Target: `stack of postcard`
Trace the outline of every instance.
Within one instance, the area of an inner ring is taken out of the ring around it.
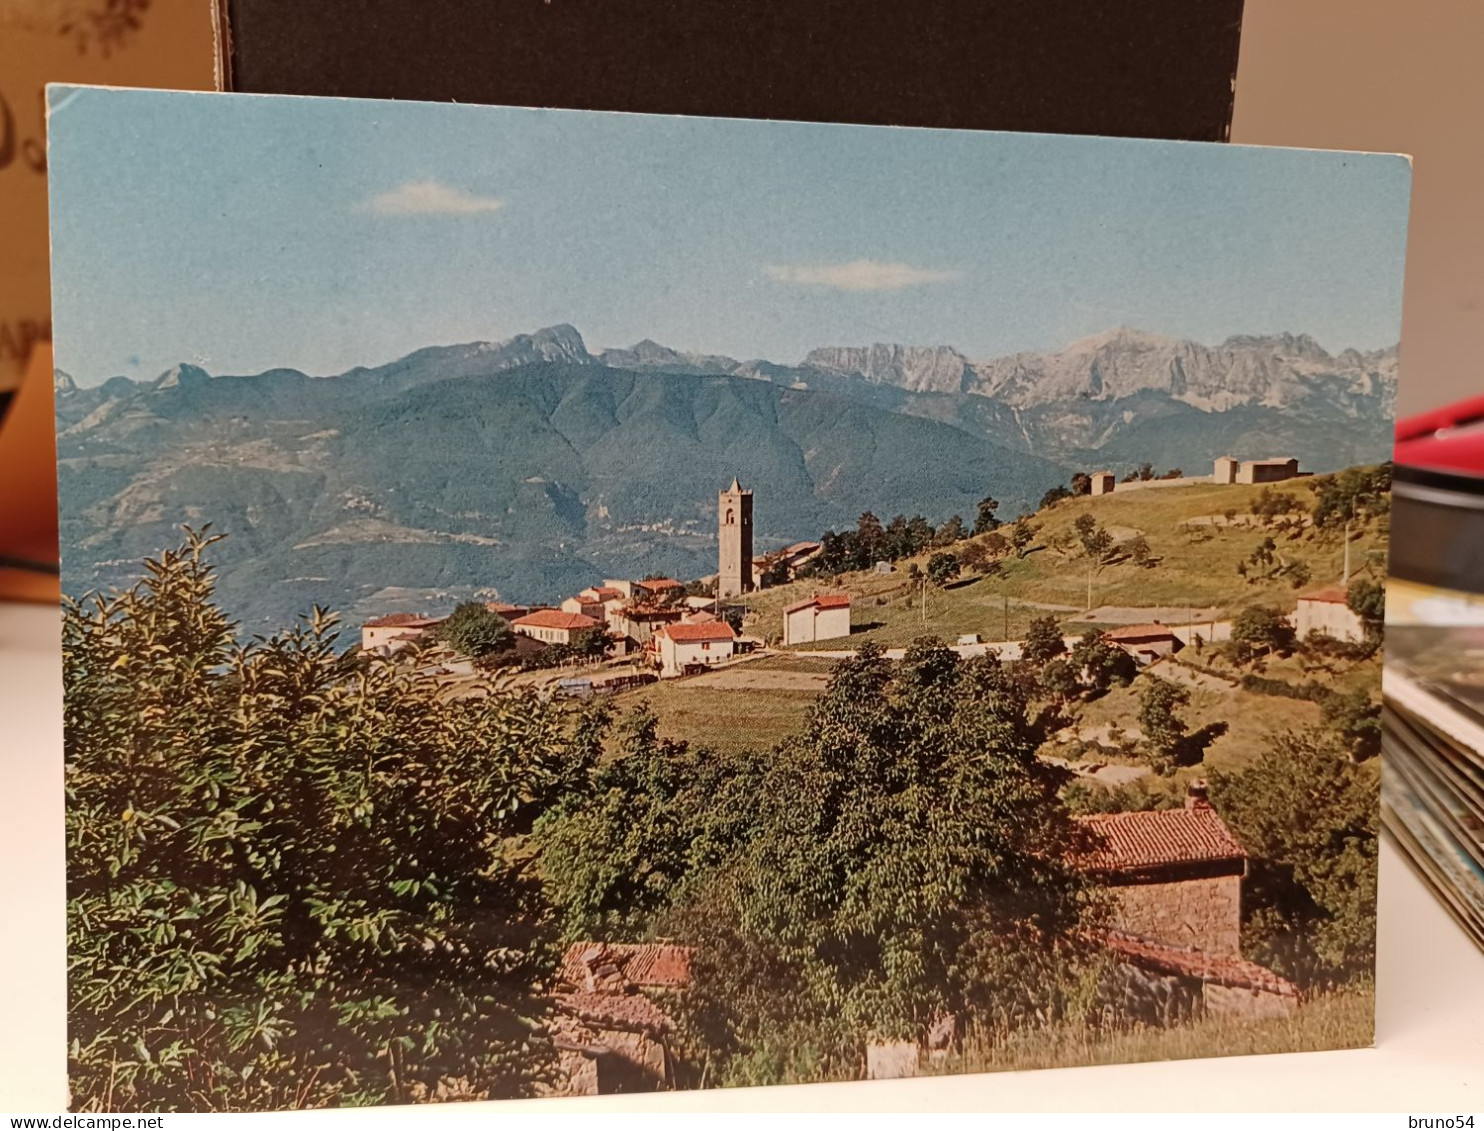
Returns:
[[[1416,585],[1392,582],[1392,601],[1397,622],[1389,625],[1382,740],[1388,765],[1383,781],[1383,820],[1447,908],[1476,940],[1484,945],[1484,599],[1424,592]],[[1418,622],[1430,615],[1441,623]]]

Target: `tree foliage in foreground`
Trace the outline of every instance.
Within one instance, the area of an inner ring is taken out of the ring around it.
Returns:
[[[653,909],[649,929],[698,945],[697,982],[686,1009],[688,1039],[711,1079],[737,1083],[855,1074],[863,1036],[917,1037],[947,1011],[999,1025],[1064,1014],[1077,1007],[1073,936],[1085,908],[1080,882],[1063,863],[1074,829],[1056,795],[1062,773],[1036,760],[1037,738],[1019,682],[992,657],[963,660],[938,643],[920,642],[896,665],[871,644],[839,667],[803,730],[764,759],[727,767],[656,740],[641,722],[621,762],[596,772],[591,791],[541,822],[551,892],[573,937],[616,923],[640,931],[624,914],[635,905]],[[674,778],[671,768],[696,767]]]
[[[1278,734],[1252,767],[1239,774],[1212,773],[1212,799],[1251,856],[1249,875],[1243,887],[1244,939],[1253,944],[1251,956],[1310,986],[1368,975],[1374,967],[1379,776],[1376,760],[1356,765],[1344,741],[1332,733],[1323,732]]]
[[[483,695],[446,699],[433,679],[378,657],[352,662],[336,653],[334,620],[318,611],[289,632],[239,646],[233,625],[213,603],[208,537],[190,533],[183,547],[146,563],[146,577],[129,590],[67,604],[64,622],[68,890],[70,1079],[75,1107],[207,1110],[375,1103],[432,1097],[530,1094],[551,1067],[541,1022],[547,1004],[532,988],[549,965],[542,895],[515,851],[533,818],[597,757],[597,717],[569,719],[531,695],[487,685]]]

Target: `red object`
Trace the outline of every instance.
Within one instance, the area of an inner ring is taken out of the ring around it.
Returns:
[[[1484,395],[1397,422],[1395,461],[1402,465],[1484,477]]]

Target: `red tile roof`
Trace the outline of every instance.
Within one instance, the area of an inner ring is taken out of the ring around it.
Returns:
[[[1152,639],[1172,639],[1176,636],[1168,626],[1160,624],[1127,625],[1104,633],[1107,639],[1117,642],[1127,642]]]
[[[604,601],[623,597],[623,592],[616,588],[603,586],[590,589],[599,599]]]
[[[678,620],[685,614],[685,608],[678,606],[657,606],[637,604],[633,604],[619,608],[618,614],[629,619],[638,620]]]
[[[363,622],[363,627],[375,628],[380,627],[425,627],[441,623],[442,618],[429,617],[405,612],[398,612]]]
[[[850,608],[852,599],[849,593],[817,595],[791,605],[785,609],[785,614],[796,612],[812,606],[822,609]]]
[[[1342,586],[1330,586],[1299,595],[1299,601],[1311,601],[1336,604],[1348,604],[1348,590]]]
[[[652,1036],[662,1036],[672,1027],[669,1017],[653,1003],[640,994],[612,994],[579,992],[555,995],[555,1001],[560,1009],[593,1028],[645,1033]]]
[[[634,986],[681,988],[690,984],[693,948],[664,943],[628,944],[596,942],[578,942],[570,945],[564,955],[560,971],[561,979],[572,986],[585,986],[587,968],[605,965],[617,966],[625,981]]]
[[[557,610],[543,610],[518,618],[511,623],[515,626],[534,627],[555,629],[576,630],[597,627],[599,622],[592,618],[581,614],[568,613]]]
[[[685,615],[684,619],[686,623],[699,624],[713,623],[720,619],[716,615],[708,611],[702,610],[696,610]]]
[[[801,541],[786,547],[778,553],[784,556],[791,556],[803,553],[812,553],[823,548],[821,543],[812,541]]]
[[[729,624],[724,621],[716,621],[711,623],[684,623],[668,625],[658,631],[657,635],[661,634],[676,642],[692,643],[730,641],[736,639],[736,634]]]
[[[529,606],[500,602],[486,602],[486,609],[502,616],[513,614],[524,615],[530,611]]]
[[[652,591],[658,591],[684,587],[680,581],[668,578],[658,578],[638,581],[634,583],[635,586]]]
[[[1132,964],[1158,973],[1190,977],[1225,986],[1266,992],[1286,996],[1298,996],[1298,991],[1295,985],[1264,967],[1236,956],[1213,955],[1194,949],[1174,946],[1115,931],[1107,931],[1099,939],[1108,950]]]
[[[1091,835],[1092,844],[1073,858],[1076,865],[1084,871],[1108,873],[1133,872],[1172,864],[1230,862],[1238,871],[1246,858],[1246,854],[1214,809],[1205,804],[1191,808],[1093,815],[1076,818],[1079,825]]]

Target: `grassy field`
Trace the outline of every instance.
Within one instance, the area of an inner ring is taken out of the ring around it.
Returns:
[[[1083,1026],[1063,1025],[1003,1034],[969,1034],[963,1054],[935,1067],[933,1073],[987,1072],[1178,1059],[1312,1051],[1370,1046],[1374,1039],[1374,988],[1367,986],[1315,998],[1301,1006],[1292,1017],[1251,1023],[1204,1018],[1181,1026],[1101,1032]]]
[[[1308,529],[1290,535],[1247,523],[1244,517],[1261,487],[1196,484],[1066,500],[1034,517],[1041,530],[1025,558],[1005,560],[995,577],[970,577],[943,590],[929,589],[924,612],[920,593],[904,576],[911,562],[900,562],[894,574],[850,573],[829,581],[805,580],[749,596],[748,630],[771,639],[780,635],[782,608],[819,590],[848,590],[854,597],[852,645],[867,639],[898,647],[923,634],[952,639],[976,631],[986,640],[1021,639],[1031,618],[1053,612],[1071,633],[1085,626],[1078,618],[1079,611],[1103,605],[1131,606],[1216,607],[1230,616],[1248,604],[1267,603],[1292,611],[1299,591],[1287,578],[1247,583],[1236,568],[1270,534],[1282,559],[1305,563],[1313,579],[1301,589],[1337,582],[1342,574],[1345,554],[1342,534]],[[1079,550],[1061,554],[1050,545],[1058,535],[1069,534],[1078,515],[1090,513],[1121,542],[1142,535],[1151,549],[1153,564],[1144,568],[1126,560],[1093,571],[1089,606],[1089,569]],[[1351,544],[1352,573],[1380,576],[1384,569],[1384,535],[1373,526],[1355,531]],[[1306,504],[1312,495],[1304,481],[1278,487]],[[1225,511],[1236,511],[1236,521],[1227,525]],[[914,560],[924,566],[929,554]]]
[[[748,749],[770,749],[785,737],[802,729],[817,692],[776,689],[756,690],[707,686],[694,680],[665,681],[615,696],[613,701],[621,710],[646,701],[659,719],[659,733],[662,738],[681,740],[726,754]]]

